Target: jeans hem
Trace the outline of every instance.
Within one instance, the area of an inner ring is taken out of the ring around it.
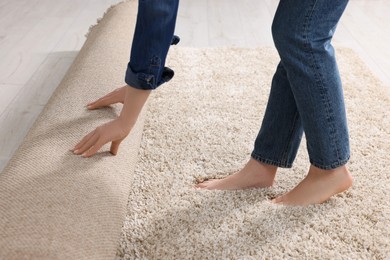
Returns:
[[[263,163],[279,167],[284,168],[292,168],[292,163],[284,163],[276,161],[266,158],[263,157],[258,155],[254,152],[252,152],[251,155],[252,158],[262,163]]]
[[[311,164],[316,167],[325,170],[330,170],[335,169],[344,165],[349,161],[350,157],[348,155],[347,159],[337,161],[337,162],[327,165],[320,164],[315,162],[311,160],[310,161]]]
[[[125,80],[126,84],[134,88],[144,90],[152,90],[157,88],[158,86],[156,83],[155,76],[151,74],[139,73],[134,72],[130,67],[131,66],[128,66],[125,77]]]

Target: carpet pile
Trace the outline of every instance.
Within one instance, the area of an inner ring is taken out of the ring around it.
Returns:
[[[309,164],[304,138],[293,169],[280,169],[274,187],[265,189],[255,189],[240,191],[209,191],[192,189],[198,179],[228,176],[241,168],[249,158],[265,110],[272,76],[278,61],[277,52],[272,48],[243,49],[237,48],[219,48],[203,49],[177,48],[170,51],[168,65],[175,70],[176,75],[172,82],[155,91],[151,97],[145,123],[139,161],[136,167],[129,199],[128,211],[117,256],[124,259],[264,259],[309,258],[342,259],[388,259],[390,255],[390,171],[389,162],[390,140],[390,94],[383,85],[373,76],[355,53],[348,49],[337,49],[337,56],[344,86],[351,141],[352,156],[349,166],[354,178],[354,187],[324,204],[306,207],[288,207],[271,204],[270,199],[291,189],[306,175]]]

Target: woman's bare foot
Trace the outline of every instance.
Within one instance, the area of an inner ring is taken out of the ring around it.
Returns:
[[[213,179],[200,183],[195,186],[197,188],[212,190],[233,190],[253,188],[263,188],[272,186],[273,184],[277,168],[276,166],[261,163],[252,158],[251,158],[242,170],[232,175],[226,177],[222,179]]]
[[[352,177],[346,166],[342,166],[332,170],[323,170],[313,166],[311,166],[307,175],[295,188],[281,196],[274,199],[273,202],[277,204],[290,205],[303,205],[319,204],[324,202],[334,195],[343,192],[352,186]]]

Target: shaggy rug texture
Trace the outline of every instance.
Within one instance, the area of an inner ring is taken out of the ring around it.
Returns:
[[[321,205],[305,207],[290,207],[273,205],[270,199],[291,189],[306,175],[309,163],[304,139],[293,169],[280,169],[274,187],[265,189],[253,189],[241,191],[209,191],[192,189],[198,179],[228,176],[241,168],[249,158],[266,106],[272,76],[278,61],[278,56],[273,48],[246,49],[231,48],[195,49],[179,48],[171,50],[168,65],[175,69],[176,75],[172,82],[155,91],[151,97],[145,123],[139,161],[136,168],[129,199],[128,211],[117,256],[124,259],[282,259],[290,258],[303,259],[390,259],[390,171],[389,162],[390,140],[390,94],[373,76],[352,50],[338,49],[337,55],[345,90],[345,94],[350,130],[352,156],[349,166],[354,178],[354,187]]]

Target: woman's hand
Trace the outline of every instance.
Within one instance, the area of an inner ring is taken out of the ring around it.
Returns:
[[[112,141],[110,150],[111,154],[116,155],[120,144],[129,133],[130,133],[131,129],[128,125],[119,118],[118,119],[113,120],[98,127],[94,130],[85,136],[72,150],[76,155],[82,154],[83,157],[88,157],[92,156],[97,153],[100,148],[105,144]]]
[[[141,90],[126,85],[126,86],[117,89],[103,97],[87,105],[88,109],[94,109],[120,102],[124,104],[118,118],[102,125],[86,135],[72,150],[77,155],[81,154],[85,157],[90,157],[97,153],[100,148],[108,142],[112,142],[111,145],[110,152],[114,155],[116,155],[120,144],[129,133],[135,124],[144,104],[145,104],[152,90]]]

